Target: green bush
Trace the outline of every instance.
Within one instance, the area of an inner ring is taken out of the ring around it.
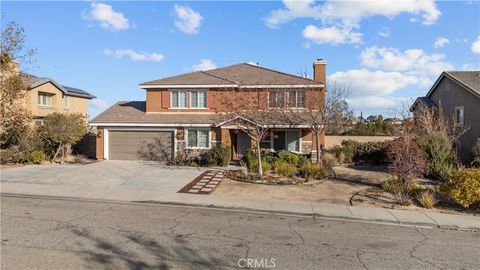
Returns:
[[[401,193],[403,190],[403,188],[399,182],[392,179],[393,180],[388,180],[383,182],[382,185],[382,189],[387,192],[393,194]]]
[[[256,173],[258,170],[258,163],[257,156],[254,150],[252,149],[247,149],[245,156],[245,158],[248,170],[251,173]]]
[[[353,162],[364,162],[377,165],[379,164],[386,163],[387,157],[386,155],[387,143],[383,142],[368,142],[364,143],[357,143],[355,146],[355,152],[353,158]]]
[[[231,151],[230,147],[223,145],[216,145],[210,149],[204,154],[204,158],[207,166],[228,166],[231,160]]]
[[[286,177],[290,177],[294,175],[296,170],[296,167],[293,165],[289,163],[282,160],[277,160],[274,165],[275,172],[281,175]]]
[[[43,161],[47,159],[47,157],[43,151],[39,150],[35,150],[31,152],[30,155],[29,159],[27,161],[28,163],[39,164]]]
[[[316,179],[320,179],[326,176],[327,173],[325,168],[320,164],[316,163],[317,164],[307,163],[300,167],[299,171],[302,177],[303,177],[307,180],[312,179],[310,178]]]
[[[266,162],[272,165],[278,160],[278,156],[277,153],[273,152],[263,152],[262,154],[262,158],[263,162]]]
[[[440,190],[456,202],[466,208],[475,203],[480,203],[480,169],[469,168],[471,169],[463,169],[456,171],[440,186]]]
[[[345,140],[341,142],[341,146],[335,146],[327,152],[333,154],[336,158],[341,164],[345,163],[360,162],[368,163],[376,165],[388,162],[387,161],[387,155],[386,155],[388,144],[387,142],[368,142],[362,143],[357,141],[351,140]]]
[[[278,159],[283,161],[291,165],[297,165],[299,161],[299,155],[296,154],[292,152],[284,150],[282,150],[278,152]]]
[[[453,150],[452,144],[447,135],[443,132],[435,132],[429,135],[421,137],[417,140],[418,145],[424,150],[428,157],[429,162],[426,174],[429,178],[441,180],[446,180],[453,172],[456,168],[455,161],[455,154]]]

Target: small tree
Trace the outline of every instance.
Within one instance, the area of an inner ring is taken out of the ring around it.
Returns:
[[[229,112],[219,115],[219,122],[228,121],[233,121],[233,124],[240,130],[246,133],[248,136],[255,144],[254,148],[257,154],[258,166],[258,175],[263,175],[261,151],[260,141],[270,134],[270,128],[274,127],[279,118],[278,109],[268,107],[267,104],[266,93],[259,91],[256,89],[250,89],[248,90],[235,90],[234,93],[223,94],[217,99],[221,101],[222,107],[227,108]]]
[[[409,202],[412,185],[416,177],[421,177],[425,171],[427,166],[426,154],[415,142],[414,124],[410,121],[404,121],[402,129],[403,135],[389,143],[389,146],[387,150],[387,157],[389,162],[388,171],[394,176],[399,188],[397,192],[397,200],[402,204]]]
[[[353,112],[350,110],[346,99],[349,95],[349,88],[344,85],[333,83],[326,93],[326,98],[322,93],[323,89],[315,89],[308,91],[305,97],[305,108],[298,109],[294,108],[283,109],[283,118],[291,124],[294,125],[306,125],[315,136],[316,144],[316,160],[320,161],[321,157],[320,148],[321,148],[320,141],[321,136],[325,131],[327,126],[332,125],[344,129],[352,124],[352,120]]]
[[[24,80],[19,70],[19,63],[28,64],[35,52],[34,50],[25,48],[25,37],[23,28],[14,22],[10,22],[1,33],[0,54],[0,127],[1,136],[0,143],[4,149],[13,145],[18,145],[22,139],[30,132],[30,125],[32,121],[31,113],[26,109],[25,102],[26,88],[24,84]]]
[[[84,116],[79,113],[74,113],[68,114],[55,112],[50,114],[45,117],[43,126],[40,129],[40,136],[46,141],[55,146],[55,152],[51,160],[55,160],[60,152],[62,152],[61,163],[65,162],[64,161],[65,148],[79,141],[86,133],[86,121]]]

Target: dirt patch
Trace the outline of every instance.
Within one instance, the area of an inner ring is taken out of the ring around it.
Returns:
[[[289,201],[318,202],[348,205],[351,196],[356,193],[367,188],[372,187],[380,186],[383,181],[388,180],[389,176],[385,171],[384,167],[376,167],[369,166],[371,170],[367,170],[363,167],[347,167],[339,166],[334,168],[338,178],[335,179],[331,178],[316,183],[299,185],[262,185],[235,181],[230,179],[224,179],[222,182],[211,195],[271,199]]]

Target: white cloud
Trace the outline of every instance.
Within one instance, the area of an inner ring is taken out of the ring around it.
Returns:
[[[439,76],[443,71],[452,69],[454,67],[449,63],[444,61],[445,55],[441,54],[428,54],[420,49],[409,49],[404,51],[394,48],[380,48],[374,45],[373,47],[367,48],[361,53],[360,57],[363,65],[366,67],[383,69],[389,71],[399,71],[404,72],[410,75],[425,76]]]
[[[354,97],[379,96],[385,96],[393,93],[398,90],[407,86],[419,84],[419,79],[414,76],[405,75],[399,72],[371,71],[367,69],[355,69],[342,72],[336,72],[328,76],[328,78],[331,83],[337,83],[341,85],[351,85],[351,96]]]
[[[446,38],[442,37],[438,37],[434,43],[434,48],[441,48],[450,43],[450,40]]]
[[[390,28],[386,27],[382,27],[382,28],[378,33],[379,36],[384,37],[389,37],[391,33],[391,32]]]
[[[475,54],[480,54],[480,37],[479,35],[476,41],[472,43],[471,47],[471,51]]]
[[[83,16],[85,19],[97,21],[99,22],[102,28],[114,31],[123,30],[127,30],[130,26],[129,21],[122,13],[113,10],[112,6],[106,4],[100,3],[92,3],[90,7],[91,8],[88,14]]]
[[[193,9],[187,6],[175,5],[174,7],[176,16],[175,25],[179,30],[185,33],[190,34],[194,34],[198,33],[198,29],[200,26],[203,19],[199,12],[194,11]]]
[[[399,113],[406,104],[411,105],[413,99],[410,97],[393,97],[371,96],[365,97],[359,97],[346,99],[348,103],[352,108],[356,109],[360,108],[362,110],[372,111],[372,110],[376,111],[380,110],[385,111],[389,111],[390,114],[395,113],[393,114]]]
[[[136,61],[146,61],[159,62],[163,60],[164,56],[161,54],[155,52],[151,53],[141,52],[136,52],[130,49],[118,49],[114,50],[108,49],[104,49],[102,52],[104,55],[111,56],[118,59],[122,59],[124,57],[129,57],[131,60]]]
[[[323,44],[327,43],[331,44],[352,43],[352,44],[357,43],[361,43],[362,39],[362,33],[352,32],[351,29],[345,28],[341,29],[336,27],[331,27],[319,28],[313,25],[308,25],[303,31],[303,36],[307,39],[318,44]]]
[[[340,22],[344,25],[354,27],[358,27],[361,20],[365,18],[376,16],[383,16],[392,18],[402,13],[407,13],[421,16],[423,20],[422,23],[428,25],[435,23],[441,14],[434,1],[435,0],[404,0],[400,1],[392,0],[386,0],[380,1],[376,0],[354,1],[337,1],[331,0],[319,5],[314,5],[314,0],[306,0],[302,1],[294,0],[283,0],[285,8],[272,11],[266,19],[266,24],[270,27],[274,28],[283,23],[299,18],[311,18],[320,20],[325,23]]]
[[[217,68],[216,64],[211,61],[213,60],[207,59],[201,59],[199,64],[196,64],[192,65],[191,69],[194,71],[204,71],[213,69]]]
[[[96,98],[89,101],[90,105],[94,107],[95,108],[104,110],[111,106],[109,104],[109,103],[104,100],[100,98]]]

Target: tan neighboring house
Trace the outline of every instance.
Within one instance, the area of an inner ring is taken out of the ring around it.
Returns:
[[[25,84],[27,87],[26,105],[30,110],[34,117],[34,121],[36,125],[43,125],[43,118],[50,113],[56,112],[65,113],[82,113],[88,120],[88,100],[95,98],[95,96],[83,90],[62,85],[50,78],[42,77],[38,77],[28,74],[23,73],[25,80]]]
[[[314,80],[258,66],[245,63],[204,71],[199,71],[142,83],[138,85],[146,91],[146,101],[119,101],[89,122],[98,129],[96,159],[169,159],[187,150],[193,153],[204,151],[215,145],[222,144],[231,148],[233,159],[241,158],[252,145],[252,141],[235,123],[236,119],[218,120],[218,114],[227,113],[231,110],[222,103],[222,98],[228,95],[234,99],[238,97],[251,97],[252,102],[258,102],[261,107],[286,107],[304,110],[306,97],[318,94],[320,105],[324,105],[325,99],[326,61],[318,60],[313,63]],[[263,149],[274,151],[283,149],[304,154],[310,154],[316,151],[315,138],[307,126],[297,125],[293,127],[287,123],[275,123],[275,128],[271,128],[270,136],[263,138],[260,144]],[[324,135],[319,142],[324,145]]]
[[[447,71],[442,73],[426,95],[426,96],[417,98],[410,110],[415,112],[415,107],[419,104],[423,104],[429,107],[440,106],[445,117],[452,120],[453,124],[459,127],[465,127],[469,129],[461,136],[457,144],[455,145],[459,159],[465,164],[469,164],[473,158],[473,154],[472,149],[475,143],[480,137],[480,71]]]

